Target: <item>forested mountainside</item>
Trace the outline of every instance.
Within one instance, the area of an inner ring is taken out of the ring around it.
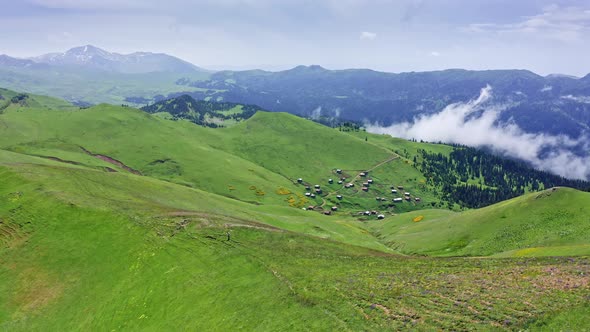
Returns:
[[[142,107],[143,111],[153,114],[158,113],[163,114],[167,114],[175,120],[182,119],[188,120],[196,124],[214,128],[230,126],[249,118],[262,108],[254,105],[244,105],[236,103],[198,100],[198,101],[187,95],[183,95],[179,97],[161,101]]]
[[[571,135],[576,137],[590,128],[590,75],[579,79],[561,76],[540,76],[527,70],[500,70],[472,71],[456,69],[430,72],[388,73],[360,69],[342,70],[328,70],[319,66],[300,66],[290,70],[278,72],[269,72],[258,70],[238,72],[225,71],[212,74],[209,80],[201,81],[182,80],[178,84],[204,89],[192,93],[193,98],[202,99],[209,96],[223,97],[227,101],[250,103],[258,105],[272,111],[282,111],[309,117],[321,115],[349,120],[367,121],[384,125],[411,120],[418,115],[438,112],[451,103],[468,101],[477,96],[482,88],[489,84],[493,89],[494,101],[507,107],[500,120],[507,121],[512,118],[524,131]]]

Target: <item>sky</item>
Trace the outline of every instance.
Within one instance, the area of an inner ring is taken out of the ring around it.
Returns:
[[[0,0],[0,53],[18,57],[29,57],[51,52],[62,52],[73,47],[89,44],[118,53],[145,51],[168,53],[208,69],[252,69],[283,70],[299,65],[317,64],[330,69],[365,68],[391,72],[423,71],[453,68],[478,69],[527,69],[543,75],[554,73],[582,76],[590,73],[590,0],[578,0],[362,0],[126,0]]]

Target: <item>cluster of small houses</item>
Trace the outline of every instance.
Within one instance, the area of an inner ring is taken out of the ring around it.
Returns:
[[[311,192],[312,187],[307,184],[305,188],[306,190],[305,197],[315,198],[317,195],[321,195],[323,192],[320,185],[317,184],[313,186],[314,192]],[[412,201],[410,192],[404,192],[404,197],[397,197],[393,199],[393,203],[403,203],[404,199],[407,201]],[[359,215],[366,215],[364,216],[376,215],[378,219],[384,219],[386,215],[380,214],[376,211],[363,211],[356,213]],[[369,191],[370,186],[374,183],[373,179],[367,179],[363,182],[361,190],[365,192]],[[351,188],[355,186],[354,182],[344,183],[346,181],[346,177],[340,177],[337,182],[340,185],[344,184],[345,188]],[[390,187],[392,195],[398,194],[398,190],[404,190],[403,186],[392,186]],[[323,211],[324,215],[329,215],[338,210],[338,206],[332,206],[330,210]],[[376,201],[386,202],[388,198],[382,197],[376,197]],[[366,178],[368,175],[368,171],[359,173],[359,177]],[[338,200],[343,200],[343,195],[335,195]],[[303,185],[303,179],[298,177],[297,182]],[[336,174],[342,174],[342,169],[336,169]],[[333,184],[334,180],[332,178],[328,179],[328,184]],[[310,206],[305,210],[314,210],[316,206]],[[422,201],[418,196],[413,199],[417,202]]]

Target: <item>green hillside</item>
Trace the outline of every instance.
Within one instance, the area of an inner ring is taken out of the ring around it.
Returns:
[[[199,125],[215,128],[222,127],[228,127],[249,118],[261,109],[253,105],[244,105],[235,103],[217,102],[198,100],[198,101],[187,95],[183,95],[176,98],[160,101],[153,104],[142,107],[142,110],[151,114],[157,114],[166,118],[177,120],[182,119],[187,120]]]
[[[306,192],[305,186],[310,186],[313,193],[314,185],[321,185],[325,204],[336,205],[347,210],[356,215],[358,211],[375,210],[387,214],[423,208],[432,204],[438,204],[440,200],[438,195],[425,185],[426,179],[405,159],[393,151],[309,121],[304,121],[296,116],[284,113],[257,112],[250,120],[230,128],[214,132],[207,137],[211,145],[256,163],[296,183],[297,179],[303,179],[303,183],[298,185],[300,194]],[[403,191],[411,191],[412,201],[396,204],[392,203],[393,198],[403,197]],[[372,180],[367,192],[362,191],[363,183]],[[392,187],[402,186],[404,189],[395,194],[391,192]],[[345,188],[346,183],[353,183],[355,187]],[[362,172],[368,172],[366,177],[358,176]],[[422,198],[420,202],[414,201],[415,196]],[[341,178],[345,178],[341,184],[337,183]],[[338,194],[343,199],[337,199]],[[343,172],[337,173],[338,168]]]
[[[554,188],[530,194],[480,209],[457,213],[433,210],[427,211],[416,211],[395,216],[386,221],[370,224],[375,234],[391,247],[402,252],[410,254],[424,254],[440,256],[486,256],[496,254],[503,256],[547,256],[590,255],[590,248],[588,237],[590,230],[590,194],[567,188]],[[424,218],[415,223],[413,219],[420,216]]]
[[[0,328],[11,331],[32,330],[195,329],[295,330],[424,329],[519,328],[558,313],[572,320],[570,308],[583,308],[587,287],[547,287],[566,277],[574,286],[586,283],[590,264],[584,259],[538,259],[533,262],[520,260],[413,258],[398,256],[322,239],[327,234],[337,234],[347,241],[364,236],[344,228],[358,229],[352,224],[341,225],[318,214],[316,228],[328,224],[324,234],[310,237],[272,227],[271,215],[285,223],[314,224],[311,219],[302,215],[280,216],[281,210],[259,208],[181,186],[130,174],[107,172],[6,152],[2,156],[0,202],[2,245],[0,252]],[[368,246],[370,237],[367,233],[361,245]],[[572,313],[583,318],[583,310]]]
[[[175,84],[178,80],[190,78],[197,81],[208,78],[209,74],[204,72],[185,74],[160,72],[133,74],[87,70],[78,70],[74,69],[62,71],[50,67],[37,69],[15,68],[0,68],[0,86],[19,91],[25,91],[29,93],[54,96],[74,102],[97,104],[106,102],[116,104],[124,103],[139,106],[143,106],[157,95],[164,96],[172,93],[206,91],[208,90]]]
[[[439,204],[441,198],[426,185],[412,161],[395,148],[353,136],[286,114],[261,112],[230,128],[206,128],[184,120],[172,121],[128,107],[103,105],[82,109],[32,95],[27,103],[10,103],[0,117],[0,331],[95,330],[189,330],[222,331],[242,329],[247,331],[308,330],[318,331],[401,330],[464,330],[589,329],[586,315],[590,288],[590,260],[586,257],[590,230],[588,194],[565,188],[532,194],[485,208],[463,212],[424,208]],[[391,186],[401,186],[424,199],[391,205]],[[342,175],[357,184],[353,189],[327,183],[327,179]],[[314,199],[304,196],[306,185],[320,184],[324,192]],[[387,217],[379,222],[375,215],[357,216],[358,210],[377,209]],[[369,178],[374,180],[367,193],[358,189]],[[322,212],[337,203],[339,210],[326,217]],[[312,205],[325,206],[312,212],[300,208]],[[388,194],[388,201],[383,204],[374,197]],[[2,90],[1,95],[12,98],[18,94]],[[576,257],[518,257],[559,255]],[[369,177],[359,177],[360,172],[369,170]]]
[[[439,200],[423,184],[424,178],[397,155],[388,150],[288,114],[259,112],[250,119],[230,128],[213,129],[195,126],[187,121],[170,121],[157,116],[150,116],[135,109],[104,104],[84,110],[49,112],[42,108],[23,107],[27,112],[7,112],[2,119],[8,127],[0,133],[0,148],[12,151],[96,166],[97,161],[88,162],[94,154],[110,158],[125,165],[129,170],[255,204],[276,204],[295,207],[320,206],[327,209],[335,205],[351,213],[368,209],[390,213],[415,209]],[[404,185],[417,197],[425,197],[421,203],[392,204],[391,185]],[[323,193],[315,198],[303,196],[307,191],[304,186],[322,185]],[[375,180],[368,192],[361,191],[362,183],[369,178]],[[125,171],[120,166],[102,162],[100,166]],[[359,178],[359,172],[374,169],[368,178]],[[354,188],[342,188],[348,182],[356,183]],[[339,177],[346,177],[345,183],[338,185]],[[304,178],[303,184],[297,184],[297,178]],[[338,168],[343,170],[343,174],[335,174]],[[336,195],[343,195],[343,200],[337,200]],[[375,197],[383,197],[384,201],[377,201]],[[327,183],[331,177],[334,183]]]
[[[411,159],[415,156],[419,156],[419,151],[424,149],[432,153],[440,153],[444,155],[449,155],[454,148],[448,145],[421,142],[417,142],[400,138],[392,137],[390,135],[369,133],[365,131],[348,131],[345,133],[363,139],[367,138],[367,141],[373,144],[378,145],[391,150],[397,151],[398,154],[402,155],[408,159]]]
[[[0,148],[25,153],[83,163],[83,158],[87,159],[89,153],[108,156],[145,175],[152,176],[189,186],[255,203],[270,201],[275,202],[283,202],[285,198],[275,193],[276,189],[283,186],[294,191],[294,186],[283,178],[255,164],[202,143],[200,137],[207,135],[206,128],[197,127],[189,123],[178,123],[150,116],[138,110],[106,105],[102,105],[79,111],[49,113],[42,109],[29,109],[25,112],[7,112],[2,119],[8,126],[1,134]]]
[[[42,108],[52,110],[56,109],[61,110],[73,110],[78,108],[70,103],[60,99],[45,96],[28,94],[29,93],[19,93],[6,89],[0,88],[0,113],[7,109],[39,108]]]
[[[2,249],[0,273],[3,281],[0,287],[3,300],[0,306],[0,325],[3,330],[96,329],[183,328],[222,329],[226,326],[252,329],[257,327],[270,330],[286,328],[289,320],[279,321],[272,319],[273,312],[289,312],[302,318],[317,322],[316,327],[334,327],[332,322],[319,320],[312,310],[298,304],[271,274],[267,273],[262,263],[248,256],[238,243],[225,244],[220,240],[229,228],[240,241],[247,241],[249,236],[221,223],[230,223],[254,227],[242,220],[206,214],[201,208],[216,210],[222,203],[185,189],[189,196],[180,198],[183,188],[141,179],[140,183],[133,183],[135,179],[112,179],[112,174],[85,170],[79,177],[71,170],[64,172],[57,166],[53,166],[50,177],[61,179],[55,183],[43,181],[47,189],[39,190],[38,186],[3,168],[2,205]],[[172,203],[155,193],[174,191],[174,202],[184,201],[176,207],[188,206],[190,202],[199,202],[199,214],[163,213]],[[243,300],[243,308],[228,311],[225,306],[242,293],[252,294]],[[126,193],[107,187],[108,181],[114,180],[126,187]],[[62,185],[66,178],[73,175],[78,188]],[[27,172],[42,173],[44,167],[32,166]],[[187,319],[187,316],[202,316],[205,311],[207,320]],[[205,231],[196,238],[193,231],[203,227]],[[66,197],[52,191],[66,188]],[[267,319],[261,318],[259,310],[267,311]],[[136,198],[132,202],[120,195]],[[80,182],[80,177],[89,181]]]

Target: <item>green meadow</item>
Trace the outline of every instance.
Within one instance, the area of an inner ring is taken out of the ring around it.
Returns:
[[[422,176],[404,155],[404,149],[445,149],[449,147],[384,138],[372,139],[344,133],[286,114],[262,112],[229,128],[208,129],[186,121],[173,121],[131,108],[105,104],[81,110],[60,100],[31,95],[25,104],[6,103],[0,118],[0,331],[97,330],[103,331],[138,330],[279,331],[440,330],[459,331],[482,330],[589,330],[588,313],[590,289],[590,194],[567,188],[557,188],[533,193],[480,209],[458,212],[434,207],[441,201],[438,193],[425,185]],[[390,206],[392,186],[402,186],[420,200]],[[374,181],[367,192],[361,191],[359,173],[366,170]],[[305,196],[305,186],[319,184],[325,193],[314,199]],[[351,189],[326,180],[342,176],[358,184]],[[359,211],[369,209],[386,214],[382,221],[373,216],[358,216]],[[334,205],[340,208],[328,217],[320,212]],[[16,94],[2,89],[0,94],[11,98]],[[388,204],[376,200],[374,196],[387,196]],[[309,205],[325,206],[310,212]]]
[[[554,188],[539,192],[533,193],[484,208],[457,213],[446,210],[434,210],[414,211],[397,215],[384,221],[373,222],[369,228],[390,247],[408,254],[423,254],[439,256],[483,256],[496,255],[504,257],[515,256],[553,256],[590,255],[587,236],[590,231],[590,194],[567,188]],[[415,223],[414,219],[421,216],[422,220]]]
[[[210,74],[205,72],[197,72],[189,74],[184,74],[160,72],[133,74],[110,72],[100,72],[88,70],[57,71],[51,68],[39,70],[22,69],[0,69],[0,86],[19,91],[24,91],[35,94],[57,96],[64,99],[94,104],[106,102],[114,104],[134,104],[125,100],[128,96],[143,98],[150,100],[156,95],[166,95],[183,91],[188,92],[204,90],[199,88],[177,85],[175,81],[184,78],[196,81],[207,79]],[[101,79],[96,79],[99,74]],[[144,104],[138,104],[139,108]]]

